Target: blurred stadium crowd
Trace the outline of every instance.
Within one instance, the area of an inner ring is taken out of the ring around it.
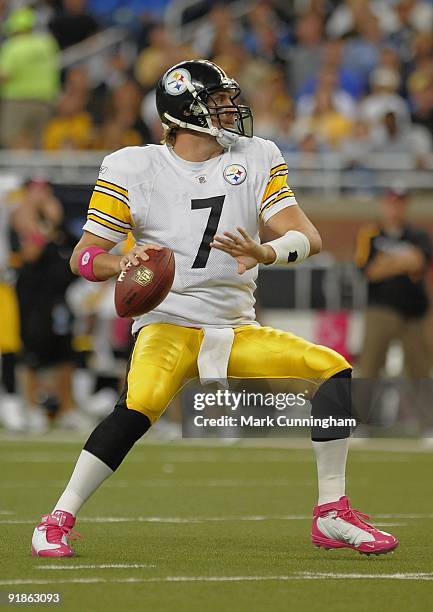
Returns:
[[[4,151],[102,151],[112,151],[125,146],[159,142],[163,133],[154,103],[154,87],[163,70],[184,59],[211,58],[241,83],[244,98],[253,110],[256,135],[274,140],[285,153],[339,153],[346,168],[364,170],[371,154],[408,154],[413,168],[433,169],[433,0],[255,0],[218,2],[207,0],[193,3],[182,15],[185,36],[170,28],[166,16],[175,3],[169,0],[46,0],[33,2],[0,0],[0,148]],[[89,419],[75,408],[84,404],[93,419],[99,418],[112,409],[130,346],[129,323],[114,317],[113,282],[97,285],[73,278],[67,262],[78,236],[65,221],[63,207],[51,184],[38,175],[21,182],[3,182],[0,191],[0,347],[3,389],[0,414],[6,427],[13,431],[45,432],[54,413],[56,426],[68,429],[89,429]],[[114,32],[122,33],[108,54],[91,52]],[[17,362],[22,376],[17,380]]]
[[[240,18],[233,18],[234,2],[205,1],[197,3],[184,19],[191,19],[205,15],[182,41],[168,28],[162,18],[171,3],[166,0],[45,0],[17,9],[13,8],[24,3],[2,1],[3,22],[0,67],[2,112],[0,143],[3,148],[58,150],[110,150],[124,146],[158,142],[162,133],[153,102],[153,89],[161,72],[184,58],[210,58],[241,82],[244,95],[254,112],[256,135],[275,139],[285,150],[320,151],[341,151],[349,164],[360,164],[372,152],[411,152],[421,167],[433,150],[433,0],[297,0],[264,0],[244,2],[245,12]],[[83,63],[71,61],[61,69],[63,53],[113,26],[124,28],[128,33],[128,47],[121,46],[103,61]]]

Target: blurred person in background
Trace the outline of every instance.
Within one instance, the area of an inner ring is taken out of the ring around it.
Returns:
[[[79,92],[65,91],[58,100],[56,113],[47,123],[43,132],[43,149],[48,151],[63,150],[86,150],[92,148],[95,138],[95,129],[93,123],[92,116],[86,110],[86,104],[87,100],[85,96]]]
[[[259,0],[247,15],[247,27],[244,37],[244,43],[246,48],[255,56],[263,58],[270,64],[276,67],[285,68],[287,60],[287,51],[289,47],[290,39],[287,26],[279,17],[274,8],[273,3],[266,0]]]
[[[76,390],[76,397],[79,402],[86,406],[86,411],[99,419],[108,415],[120,392],[126,363],[131,343],[131,320],[118,318],[115,309],[114,300],[115,278],[106,283],[91,283],[82,278],[71,284],[67,291],[66,298],[75,318],[75,340],[81,343],[85,340],[87,345],[87,357],[85,361],[85,369],[77,370],[74,383]]]
[[[28,409],[27,425],[30,431],[41,433],[47,430],[49,425],[47,413],[40,406],[41,394],[47,390],[43,389],[41,373],[45,368],[54,369],[54,391],[60,409],[56,422],[59,427],[78,429],[84,425],[82,417],[75,409],[72,393],[73,358],[72,341],[72,317],[65,300],[65,293],[73,278],[67,261],[72,252],[75,238],[70,235],[63,223],[63,211],[59,201],[55,198],[51,187],[44,179],[35,179],[27,182],[24,188],[21,201],[14,213],[13,226],[17,235],[22,265],[18,272],[17,290],[20,312],[21,335],[23,347],[23,390]]]
[[[411,82],[414,81],[431,78],[433,74],[433,23],[429,32],[421,32],[413,36],[411,40],[411,56],[409,61],[403,65],[405,81],[405,93],[410,95]]]
[[[105,82],[101,83],[98,87],[92,88],[88,67],[84,64],[80,64],[71,67],[65,72],[62,93],[66,97],[70,96],[77,100],[81,100],[82,110],[91,115],[91,120],[95,125],[102,122],[103,112],[103,108],[108,89]],[[125,81],[127,77],[119,79],[119,84]]]
[[[393,112],[396,116],[399,122],[409,122],[409,109],[406,100],[398,93],[401,83],[401,79],[399,73],[395,70],[385,67],[379,67],[370,75],[370,83],[371,91],[363,100],[360,105],[360,116],[364,119],[371,125],[380,123],[383,119],[386,113]]]
[[[152,142],[152,135],[149,128],[142,118],[140,113],[142,100],[142,96],[139,85],[132,79],[129,79],[119,86],[112,90],[107,105],[104,122],[100,128],[96,143],[96,148],[104,150],[115,150],[127,146],[138,146],[150,143]]]
[[[12,266],[18,262],[12,262],[12,251],[10,243],[10,221],[14,204],[11,192],[18,187],[17,179],[13,176],[3,175],[0,187],[0,322],[0,360],[1,364],[0,379],[0,420],[8,431],[19,432],[25,430],[25,422],[21,401],[18,395],[16,372],[17,355],[21,349],[18,302],[16,296],[13,270]]]
[[[412,434],[414,421],[421,437],[422,447],[430,449],[433,445],[433,412],[431,408],[431,387],[429,383],[432,364],[432,355],[428,323],[429,298],[426,283],[432,256],[431,238],[424,230],[407,222],[408,195],[403,189],[387,191],[382,201],[380,222],[363,227],[358,234],[356,262],[363,272],[368,282],[368,304],[365,315],[363,344],[357,368],[358,374],[364,381],[355,388],[354,400],[360,414],[364,413],[370,415],[362,422],[377,425],[387,418],[383,396],[379,405],[380,413],[376,415],[376,402],[382,388],[379,380],[384,369],[389,346],[396,341],[401,345],[404,361],[402,376],[407,383],[402,386],[399,380],[394,388],[398,401],[397,424],[400,418]]]
[[[325,42],[323,47],[322,60],[319,72],[306,79],[298,93],[300,96],[309,95],[313,95],[318,85],[318,82],[321,74],[335,74],[335,85],[355,100],[359,98],[365,91],[366,84],[363,79],[354,68],[347,60],[346,53],[346,49],[342,40],[331,40]]]
[[[98,23],[91,13],[87,10],[87,0],[62,0],[61,5],[49,23],[49,28],[56,39],[61,50],[79,43],[97,33],[99,28]]]
[[[433,68],[431,75],[414,75],[409,81],[409,91],[413,108],[412,115],[412,120],[414,124],[422,126],[427,129],[433,139]]]
[[[372,151],[379,154],[392,155],[400,154],[409,158],[407,163],[412,167],[428,167],[428,160],[433,150],[432,137],[426,128],[419,125],[415,125],[398,120],[398,116],[393,112],[387,112],[384,116],[380,125],[375,126],[372,130],[372,134],[373,144]]]
[[[222,2],[216,2],[211,7],[206,19],[196,27],[193,35],[192,44],[195,51],[204,57],[212,58],[226,51],[227,46],[232,42],[240,42],[243,31],[238,20],[234,20],[230,8]]]
[[[387,192],[383,198],[379,222],[363,227],[359,232],[357,242],[356,261],[368,282],[368,305],[365,316],[365,327],[363,345],[358,366],[361,377],[371,379],[378,378],[385,364],[385,360],[390,343],[397,339],[401,341],[404,353],[406,373],[411,378],[417,379],[429,377],[431,368],[431,353],[426,329],[429,301],[426,285],[426,278],[432,255],[432,244],[429,236],[424,230],[409,223],[407,219],[409,200],[407,192],[403,189],[394,189]]]
[[[300,129],[315,133],[321,141],[325,143],[328,148],[333,149],[337,149],[341,141],[351,133],[353,124],[352,120],[337,108],[334,92],[326,86],[319,86],[314,97],[312,114],[300,117],[295,121],[294,130]]]
[[[354,29],[348,36],[344,44],[344,52],[345,64],[358,74],[358,76],[362,81],[365,88],[367,84],[370,74],[376,67],[378,63],[381,47],[385,38],[381,28],[379,19],[370,9],[371,3],[365,8],[365,2],[359,2],[354,25]],[[355,6],[356,2],[351,4]]]
[[[276,67],[267,71],[266,77],[263,81],[262,87],[258,87],[250,99],[254,111],[255,131],[257,135],[266,138],[281,139],[281,129],[280,124],[282,116],[293,111],[293,102],[287,92],[285,84],[284,72]]]
[[[413,39],[417,32],[431,32],[433,21],[433,7],[431,2],[423,0],[397,0],[394,9],[396,20],[396,25],[389,38],[391,43],[398,51],[400,56],[405,64],[410,63],[413,55]]]
[[[149,33],[149,46],[141,51],[136,59],[134,69],[134,75],[138,83],[147,91],[155,86],[157,82],[161,72],[185,57],[196,58],[197,54],[190,45],[177,43],[169,30],[162,24],[156,23]]]
[[[21,147],[26,148],[40,148],[43,126],[52,114],[52,105],[58,94],[60,85],[58,59],[58,46],[52,34],[33,31],[35,20],[35,11],[27,7],[12,12],[4,24],[4,27],[8,37],[0,49],[0,101],[1,105],[0,122],[0,146],[7,148]]]
[[[278,33],[272,25],[266,23],[255,27],[255,37],[253,49],[254,56],[255,55],[262,58],[269,63],[270,66],[275,67],[285,68],[286,64],[286,52],[284,47],[278,37]]]
[[[412,37],[411,54],[410,60],[405,67],[405,75],[408,79],[422,75],[432,75],[433,67],[433,21],[429,32],[418,33]]]
[[[401,73],[402,71],[402,62],[397,50],[390,46],[382,46],[380,52],[378,60],[377,67],[382,67],[387,68],[396,72]]]
[[[245,73],[248,79],[249,73],[249,65],[257,60],[251,56],[251,55],[245,47],[240,41],[228,41],[224,49],[214,56],[213,61],[218,61],[225,72],[230,72],[239,77],[243,77]],[[248,87],[249,93],[244,95],[249,95],[250,92],[254,92],[254,88]]]
[[[374,146],[369,125],[366,121],[359,119],[353,123],[350,133],[341,141],[339,149],[341,153],[343,166],[346,170],[351,172],[351,188],[356,196],[368,199],[373,196],[375,190],[374,185],[374,177],[369,156],[372,151]]]
[[[317,99],[325,96],[330,98],[333,106],[337,112],[349,119],[354,118],[357,113],[356,101],[348,92],[343,90],[339,81],[339,76],[335,67],[327,66],[320,71],[317,76],[317,83],[311,94],[305,94],[298,99],[296,110],[298,116],[307,116],[313,114],[317,106]]]
[[[315,12],[307,12],[298,18],[295,31],[296,41],[294,45],[288,50],[287,63],[287,73],[290,93],[294,98],[298,95],[304,82],[308,79],[315,76],[319,70],[322,62],[323,40],[323,17]]]
[[[398,24],[398,20],[390,3],[386,0],[376,0],[372,2],[369,0],[343,0],[343,2],[338,2],[327,21],[326,28],[327,35],[331,38],[341,38],[349,36],[356,31],[358,22],[366,15],[375,17],[378,21],[381,30],[386,33],[394,31]]]
[[[318,186],[316,176],[317,165],[316,156],[328,154],[329,150],[325,142],[319,136],[315,130],[308,126],[304,126],[294,123],[292,130],[293,153],[297,153],[297,163],[296,174],[304,188],[297,190],[304,194],[309,193],[315,193]]]
[[[67,94],[76,95],[80,95],[87,101],[91,93],[91,86],[88,72],[85,65],[77,65],[69,68],[65,73],[62,91]]]

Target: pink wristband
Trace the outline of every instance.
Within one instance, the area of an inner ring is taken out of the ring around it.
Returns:
[[[78,266],[79,274],[84,278],[90,281],[95,282],[102,282],[102,279],[98,279],[95,275],[93,271],[93,262],[95,257],[106,252],[102,249],[95,246],[91,246],[84,249],[80,252],[78,262]]]

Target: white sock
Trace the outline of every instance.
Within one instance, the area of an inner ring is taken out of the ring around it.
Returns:
[[[336,500],[345,495],[345,473],[349,438],[343,439],[320,442],[314,441],[312,443],[316,458],[318,478],[318,484],[319,496],[318,505],[325,504]]]
[[[79,510],[84,503],[97,488],[101,485],[103,481],[113,473],[112,469],[108,467],[105,463],[92,454],[83,449],[78,459],[71,477],[63,493],[54,508],[53,512],[58,509],[68,512],[76,516]]]

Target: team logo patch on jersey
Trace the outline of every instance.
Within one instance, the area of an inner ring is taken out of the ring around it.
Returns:
[[[154,272],[148,268],[144,266],[140,266],[137,270],[134,276],[134,281],[143,286],[149,284],[152,280],[154,276]]]
[[[191,75],[187,70],[183,69],[176,69],[168,74],[165,79],[165,84],[164,82],[165,90],[171,95],[179,95],[185,92],[187,88],[187,81],[191,82]]]
[[[228,166],[224,169],[224,179],[229,183],[233,185],[238,185],[244,182],[247,176],[247,172],[245,168],[241,165],[237,164],[232,165]]]

